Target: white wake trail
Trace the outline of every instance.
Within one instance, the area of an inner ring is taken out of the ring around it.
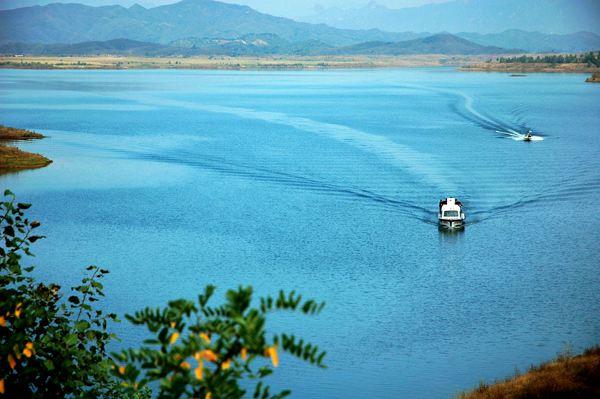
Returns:
[[[435,87],[421,86],[422,85],[405,84],[404,87],[408,87],[410,88],[438,93],[448,94],[457,97],[462,98],[464,109],[481,122],[483,122],[491,126],[500,127],[509,131],[507,132],[503,132],[497,131],[500,133],[506,133],[520,135],[520,133],[509,127],[506,127],[480,113],[474,106],[474,98],[463,92],[455,90]]]
[[[154,99],[146,97],[140,98],[130,98],[129,99],[148,104],[175,107],[214,113],[227,114],[242,118],[257,120],[288,126],[299,130],[324,136],[347,144],[376,156],[386,162],[408,172],[435,187],[443,193],[455,193],[456,189],[451,177],[446,175],[439,163],[432,155],[423,153],[401,144],[395,142],[386,137],[369,133],[343,125],[321,122],[302,117],[293,116],[277,112],[260,111],[246,108],[201,104],[187,101],[173,100],[158,98]]]

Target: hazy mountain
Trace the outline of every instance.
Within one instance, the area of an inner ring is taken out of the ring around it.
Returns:
[[[428,37],[400,42],[368,42],[336,49],[331,53],[336,54],[363,55],[395,55],[428,54],[464,55],[487,54],[497,54],[506,53],[511,51],[497,47],[480,45],[454,35],[448,34],[439,34]]]
[[[459,33],[456,35],[469,40],[484,45],[488,45],[502,47],[506,48],[511,47],[517,48],[532,52],[576,52],[600,50],[600,36],[590,32],[579,32],[565,35],[547,34],[536,32],[527,32],[520,30],[509,30],[504,32],[495,34]]]
[[[319,41],[332,45],[348,45],[370,40],[382,40],[391,41],[404,40],[413,36],[396,33],[388,33],[377,30],[358,31],[338,29],[323,25],[313,25],[260,13],[248,7],[209,0],[184,0],[178,3],[147,9],[137,5],[127,8],[116,6],[91,7],[78,4],[55,4],[0,11],[0,42],[59,43],[76,43],[88,41],[102,41],[120,38],[164,44],[187,37],[214,38],[237,38],[249,34],[271,33],[291,42]]]
[[[394,32],[414,31],[419,32],[462,32],[495,33],[513,29],[519,29],[549,33],[564,34],[585,31],[600,33],[600,0],[455,0],[448,2],[394,10],[373,2],[363,8],[355,9],[346,9],[334,8],[323,10],[303,20],[313,23],[323,23],[344,29],[370,29],[374,28]]]

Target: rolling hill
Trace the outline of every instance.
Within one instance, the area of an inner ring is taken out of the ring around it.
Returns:
[[[403,55],[426,54],[463,55],[498,54],[512,52],[518,52],[518,50],[509,50],[493,46],[483,46],[451,34],[438,34],[428,37],[400,42],[368,42],[355,45],[338,48],[332,51],[332,54],[367,55]]]
[[[176,55],[179,49],[158,44],[125,39],[114,39],[106,41],[94,41],[71,44],[53,44],[31,43],[9,43],[0,45],[0,54],[17,54],[40,55],[50,56],[77,55],[100,55],[104,54],[123,55],[139,55],[143,56]]]
[[[483,54],[505,54],[511,51],[497,47],[480,45],[450,34],[439,34],[424,38],[398,42],[386,42],[372,41],[349,46],[335,47],[316,41],[309,41],[294,43],[288,42],[275,35],[264,34],[262,35],[247,35],[238,39],[213,39],[189,38],[177,40],[165,45],[125,39],[115,39],[107,41],[93,41],[74,44],[50,44],[12,43],[0,45],[0,54],[51,55],[55,56],[78,55],[103,55],[107,54],[120,55],[159,56],[225,55],[230,56],[252,55],[256,56],[265,55],[403,55],[426,54],[468,55]]]

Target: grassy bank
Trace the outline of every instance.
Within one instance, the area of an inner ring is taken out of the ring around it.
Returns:
[[[561,355],[554,360],[531,368],[528,372],[491,385],[483,384],[474,390],[460,395],[459,399],[502,399],[511,398],[515,399],[536,398],[542,399],[563,398],[600,398],[600,347],[594,347],[577,356],[567,354]]]
[[[39,168],[49,165],[52,161],[41,155],[23,151],[7,144],[17,141],[40,139],[44,137],[43,135],[26,130],[7,127],[0,125],[0,174],[3,174],[15,171]]]
[[[20,57],[6,56],[0,57],[0,68],[33,69],[187,69],[210,70],[305,70],[363,68],[391,68],[414,67],[456,66],[467,65],[474,62],[482,62],[486,60],[482,57],[467,56],[420,55],[402,56],[276,56],[252,57],[203,56],[193,57],[130,57],[105,55],[107,56],[63,57],[29,56]]]

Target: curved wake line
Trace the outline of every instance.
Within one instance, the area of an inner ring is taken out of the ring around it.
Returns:
[[[191,153],[184,150],[179,150],[174,154],[164,153],[160,154],[145,151],[121,149],[109,149],[113,154],[122,155],[129,159],[134,159],[183,165],[201,169],[225,175],[276,185],[282,185],[295,189],[318,193],[322,195],[333,196],[351,201],[361,201],[367,205],[376,207],[427,223],[434,223],[430,210],[410,202],[396,199],[365,189],[349,185],[345,186],[340,185],[316,178],[270,169],[263,166],[256,166],[232,161],[217,157]]]
[[[406,84],[401,86],[403,87],[450,95],[456,98],[462,99],[462,105],[466,113],[461,112],[461,110],[455,108],[455,112],[467,120],[487,130],[493,131],[500,134],[517,141],[524,141],[525,135],[521,133],[513,126],[508,123],[483,114],[476,109],[474,105],[474,98],[463,92],[455,90],[417,85]],[[533,141],[542,141],[544,137],[538,136],[533,136]],[[521,125],[525,124],[522,121],[522,116],[519,116]]]
[[[154,100],[144,97],[143,99],[135,98],[129,98],[140,102],[153,105],[161,105],[231,115],[241,118],[261,121],[288,126],[303,131],[325,136],[347,144],[376,156],[384,161],[401,169],[406,170],[414,176],[419,177],[429,184],[435,187],[441,192],[452,193],[457,191],[456,187],[451,183],[452,179],[444,174],[441,167],[436,166],[437,160],[431,155],[419,152],[407,146],[394,142],[386,137],[369,133],[343,125],[321,122],[302,117],[292,116],[278,112],[260,111],[244,108],[201,104],[185,101],[161,99]]]

